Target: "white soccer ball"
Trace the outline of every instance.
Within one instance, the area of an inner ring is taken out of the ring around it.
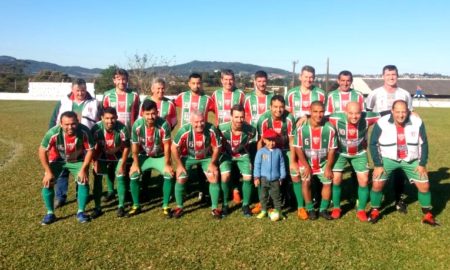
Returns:
[[[269,217],[271,221],[279,221],[280,219],[280,214],[279,212],[274,210],[275,211],[271,211],[269,214]]]

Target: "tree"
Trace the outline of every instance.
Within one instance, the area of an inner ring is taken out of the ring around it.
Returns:
[[[103,93],[108,90],[114,88],[115,86],[113,82],[113,78],[115,71],[118,67],[115,65],[111,65],[106,69],[102,70],[99,77],[95,78],[94,84],[96,93]]]
[[[0,92],[28,92],[28,76],[24,72],[24,63],[6,63],[0,65]]]
[[[45,70],[41,70],[40,72],[35,75],[31,78],[31,81],[36,82],[72,82],[72,79],[69,75],[62,72],[57,71]]]

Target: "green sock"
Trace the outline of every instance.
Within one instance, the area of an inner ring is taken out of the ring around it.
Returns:
[[[138,207],[140,206],[139,199],[140,187],[140,183],[139,179],[135,179],[137,180],[131,180],[130,183],[130,189],[132,197],[133,203],[133,207]]]
[[[372,209],[373,208],[379,208],[381,205],[382,196],[382,192],[380,191],[378,192],[371,190],[370,195],[370,200]]]
[[[229,181],[225,182],[221,182],[221,186],[223,195],[223,206],[228,206],[229,195],[230,191],[230,185]]]
[[[113,194],[114,192],[114,177],[110,177],[107,173],[105,177],[106,179],[106,181],[108,194]]]
[[[359,186],[358,189],[358,201],[357,210],[365,210],[369,197],[369,190],[368,186],[363,187]]]
[[[88,184],[82,185],[78,184],[78,193],[77,197],[78,201],[78,212],[84,212],[86,208],[87,202],[88,204],[89,190],[89,186]]]
[[[96,209],[101,209],[101,204],[102,186],[102,180],[103,176],[101,175],[97,175],[95,172],[94,175],[94,179],[93,194],[95,206]]]
[[[47,209],[47,213],[50,214],[54,212],[54,197],[55,195],[54,188],[42,188],[42,195],[46,209]]]
[[[301,182],[293,182],[293,189],[297,202],[297,208],[303,208],[304,206],[304,200],[302,192],[302,186]]]
[[[211,196],[212,209],[214,209],[218,208],[218,204],[220,191],[220,188],[218,183],[211,183],[209,184],[209,188],[210,198]]]
[[[163,188],[163,208],[168,207],[169,202],[172,188],[172,180],[173,179],[164,177]]]
[[[322,211],[327,210],[330,202],[329,200],[322,199],[320,205],[319,211]]]
[[[424,193],[422,192],[418,192],[418,199],[420,204],[422,208],[431,208],[431,194],[429,191]]]
[[[118,202],[118,207],[124,207],[126,191],[126,182],[124,176],[117,176],[117,184]]]
[[[332,189],[332,194],[333,208],[340,208],[341,196],[341,190],[342,190],[340,185],[337,185],[333,184]]]
[[[176,182],[175,185],[175,190],[174,190],[177,207],[182,208],[183,208],[183,195],[185,187],[185,184],[183,184]]]
[[[306,202],[306,210],[309,211],[313,210],[314,209],[314,205],[313,205],[312,201],[310,202]]]
[[[246,181],[244,180],[242,185],[243,197],[243,206],[247,206],[251,203],[250,202],[252,191],[252,185],[251,181]]]

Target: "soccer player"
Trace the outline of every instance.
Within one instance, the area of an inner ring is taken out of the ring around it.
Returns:
[[[63,112],[70,111],[74,111],[78,117],[78,122],[90,128],[99,120],[98,105],[96,98],[91,96],[89,92],[87,92],[86,81],[83,79],[77,79],[72,82],[71,93],[67,96],[63,98],[57,103],[55,107],[49,123],[49,129],[60,124],[60,119]],[[65,204],[67,197],[68,183],[69,171],[64,168],[56,181],[55,194],[56,197],[55,208],[59,208]],[[50,155],[58,155],[56,149],[50,149]]]
[[[335,113],[345,112],[347,102],[357,102],[360,106],[362,111],[364,108],[364,97],[359,91],[350,88],[353,81],[353,76],[350,71],[344,70],[339,73],[337,81],[339,86],[337,90],[331,91],[328,95],[326,105],[326,110],[325,115],[329,115]]]
[[[190,115],[192,111],[196,111],[201,112],[206,120],[208,119],[208,112],[214,110],[213,103],[212,99],[203,92],[202,85],[202,79],[200,74],[196,73],[193,73],[189,75],[188,84],[190,91],[186,91],[179,94],[175,100],[175,105],[180,108],[181,112],[181,120],[180,127],[190,123]]]
[[[254,77],[254,91],[246,95],[244,104],[245,114],[245,118],[246,122],[256,128],[260,116],[266,112],[270,109],[270,102],[273,94],[267,91],[267,84],[268,76],[265,71],[260,70],[255,72]],[[249,146],[248,146],[250,158],[252,163],[253,164],[257,149],[258,134],[250,142]],[[252,214],[258,214],[261,210],[261,204],[258,202],[252,210]]]
[[[183,126],[177,132],[172,145],[172,155],[177,164],[176,175],[175,196],[177,207],[172,214],[176,218],[182,217],[183,211],[183,195],[186,183],[191,173],[191,169],[193,165],[200,165],[207,178],[209,185],[209,190],[211,198],[212,208],[211,215],[216,218],[222,218],[221,210],[218,207],[220,188],[218,180],[219,176],[219,171],[217,166],[221,145],[221,139],[218,130],[211,124],[205,121],[205,117],[203,112],[195,111],[190,111],[191,123]]]
[[[303,200],[298,172],[298,165],[294,162],[295,158],[295,152],[293,146],[293,140],[295,125],[295,121],[293,116],[289,112],[285,110],[285,101],[282,95],[274,95],[271,100],[270,111],[268,111],[261,116],[258,121],[257,128],[258,134],[262,135],[266,129],[273,129],[278,135],[276,139],[276,147],[282,150],[286,164],[290,164],[290,175],[293,183],[293,187],[297,202],[298,209],[302,208]],[[262,136],[258,142],[258,149],[262,148],[263,142]]]
[[[295,117],[296,121],[302,123],[306,120],[310,110],[310,106],[312,102],[317,101],[325,102],[325,92],[317,86],[313,85],[315,78],[315,69],[311,66],[306,65],[302,67],[299,77],[300,83],[301,85],[293,88],[288,91],[285,98],[286,100],[286,109]]]
[[[337,141],[335,135],[335,130],[329,122],[323,123],[325,107],[321,101],[314,101],[310,107],[310,116],[307,122],[298,128],[295,135],[294,146],[296,149],[296,156],[300,165],[300,172],[302,180],[303,189],[303,193],[305,200],[307,212],[307,218],[315,221],[318,217],[313,205],[311,193],[311,187],[312,175],[316,175],[322,184],[322,197],[319,210],[319,215],[327,220],[331,220],[332,218],[327,210],[331,196],[331,185],[333,177],[332,170],[335,158],[335,151],[337,147]]]
[[[134,121],[138,118],[139,112],[139,104],[140,102],[139,95],[135,92],[128,88],[129,75],[127,71],[123,69],[116,69],[113,76],[113,80],[115,88],[109,90],[104,93],[102,104],[103,108],[112,107],[116,109],[118,116],[118,121],[122,122],[130,131]]]
[[[157,104],[151,100],[145,100],[142,105],[143,116],[134,123],[131,134],[133,164],[130,169],[130,188],[133,201],[133,205],[128,214],[130,216],[140,214],[141,210],[139,199],[141,173],[150,169],[155,169],[164,177],[163,188],[163,214],[170,218],[171,211],[168,205],[173,184],[172,180],[174,173],[172,168],[171,149],[171,131],[170,124],[165,120],[158,116]]]
[[[351,101],[346,104],[345,112],[336,113],[330,114],[329,122],[336,128],[337,138],[339,142],[338,154],[333,169],[333,180],[332,193],[333,209],[330,216],[334,219],[341,218],[340,198],[341,200],[341,186],[343,171],[347,163],[350,163],[356,173],[358,184],[358,194],[357,217],[360,221],[367,222],[367,216],[365,210],[369,197],[368,176],[369,172],[367,154],[366,150],[367,144],[367,131],[370,125],[373,125],[379,118],[379,114],[372,112],[362,112],[360,101]]]
[[[256,136],[256,128],[245,122],[245,114],[244,107],[240,104],[235,104],[231,109],[231,122],[223,123],[219,124],[219,129],[222,135],[222,155],[220,159],[221,185],[223,193],[223,200],[222,215],[225,216],[228,214],[228,201],[230,188],[229,183],[231,176],[232,163],[235,163],[243,177],[242,189],[243,193],[243,198],[242,209],[244,216],[249,217],[252,215],[249,207],[252,190],[252,185],[251,181],[252,175],[252,169],[251,162],[248,151],[249,142]]]
[[[101,206],[102,184],[102,179],[104,175],[107,179],[107,183],[113,183],[115,177],[117,180],[117,184],[119,204],[118,205],[117,216],[122,218],[125,214],[124,210],[126,183],[125,178],[127,161],[130,151],[130,135],[128,130],[122,122],[117,121],[118,116],[115,108],[107,107],[102,110],[102,121],[99,121],[91,130],[95,145],[93,158],[94,170],[94,186],[93,191],[95,206],[94,212],[90,217],[96,218],[103,214]]]
[[[422,223],[434,226],[438,225],[431,212],[431,195],[429,185],[429,181],[426,166],[428,158],[428,142],[424,124],[420,118],[410,113],[407,102],[403,100],[398,100],[393,103],[391,113],[392,114],[383,116],[374,126],[370,141],[370,150],[374,164],[372,191],[370,195],[371,199],[371,209],[369,219],[370,223],[376,223],[381,217],[379,209],[381,205],[382,194],[382,190],[386,181],[394,170],[399,169],[403,170],[406,174],[408,178],[418,189],[418,200],[424,214]]]
[[[42,194],[47,211],[47,213],[41,223],[43,225],[47,225],[52,223],[57,220],[54,211],[54,177],[59,175],[63,169],[68,169],[73,176],[78,186],[78,192],[77,196],[78,206],[77,218],[80,223],[84,223],[90,221],[89,215],[85,214],[85,210],[89,194],[89,177],[88,173],[89,165],[92,159],[94,143],[89,130],[86,126],[78,123],[77,113],[68,111],[61,114],[60,119],[60,124],[49,129],[45,135],[39,148],[39,158],[42,166],[45,172],[42,182],[43,183]],[[49,150],[53,148],[58,151],[50,156]]]
[[[144,100],[148,99],[153,101],[157,104],[158,108],[159,117],[165,119],[170,125],[172,129],[176,126],[177,122],[177,117],[175,105],[172,101],[165,97],[164,95],[166,88],[166,82],[161,78],[156,78],[152,81],[151,90],[151,96],[147,96]],[[141,118],[143,113],[142,108],[142,104],[140,109],[139,116]]]
[[[397,100],[403,100],[407,103],[409,111],[412,111],[412,99],[410,93],[402,88],[398,87],[398,68],[394,65],[385,65],[382,71],[384,83],[381,87],[374,89],[368,96],[366,100],[366,110],[380,113],[381,116],[391,113],[393,103]],[[396,205],[396,209],[401,213],[407,214],[407,206],[402,197],[402,194],[404,190],[405,180],[406,178],[403,172],[397,170],[391,175],[394,180],[394,189]]]

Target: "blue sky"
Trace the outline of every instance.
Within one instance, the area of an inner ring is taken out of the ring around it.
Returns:
[[[385,64],[394,64],[398,66],[400,73],[440,73],[450,75],[450,17],[450,1],[377,0],[355,1],[344,0],[288,1],[241,0],[215,1],[199,0],[181,1],[106,1],[102,0],[80,1],[32,1],[17,0],[3,2],[1,6],[0,55],[9,55],[17,58],[51,62],[56,64],[103,68],[115,64],[126,68],[130,57],[134,54],[148,54],[172,60],[172,64],[182,64],[193,60],[241,62],[292,70],[292,60],[299,60],[299,65],[312,64],[320,74],[326,71],[326,58],[330,57],[330,71],[335,74],[346,68],[356,74],[379,74]]]

